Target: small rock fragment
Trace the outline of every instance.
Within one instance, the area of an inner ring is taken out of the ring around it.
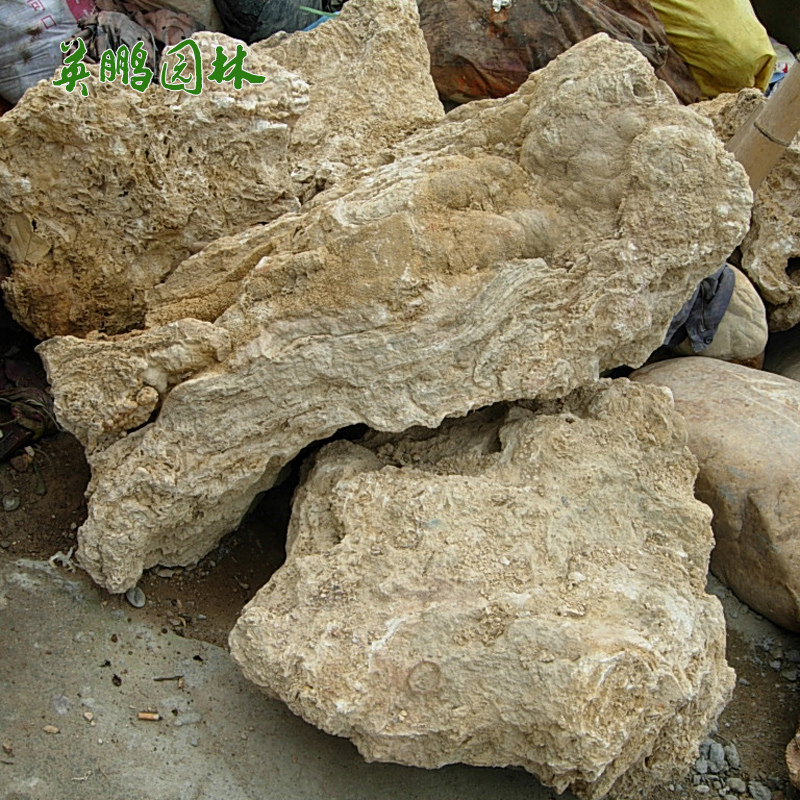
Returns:
[[[8,755],[12,755],[13,753],[13,749],[12,745],[8,742],[3,742],[2,745],[3,752]]]
[[[83,714],[84,718],[89,722],[91,722],[94,720],[94,716],[92,712],[90,711],[85,711]]]
[[[55,711],[60,715],[64,715],[68,713],[72,705],[69,699],[63,695],[57,695],[52,698],[52,704]]]
[[[146,711],[147,712],[138,712],[137,717],[139,720],[148,721],[160,721],[161,717],[159,713]]]
[[[12,457],[9,462],[12,468],[16,471],[20,473],[26,472],[33,460],[29,454],[25,453]]]
[[[732,769],[738,769],[741,767],[741,763],[736,744],[730,743],[724,746],[724,751],[727,762]],[[743,787],[742,791],[744,791]]]
[[[743,779],[733,776],[728,778],[726,782],[728,789],[738,794],[743,794],[746,790],[746,785]]]
[[[60,732],[59,728],[53,725],[46,725],[43,727],[43,731],[48,734],[57,734]]]
[[[701,775],[706,775],[709,771],[709,761],[705,758],[698,758],[694,766],[694,770],[696,774]]]
[[[174,720],[173,724],[175,727],[179,727],[187,725],[197,724],[202,721],[202,714],[199,712],[187,712],[182,714],[181,714]]]
[[[143,591],[138,586],[134,586],[125,593],[126,600],[135,608],[143,608],[146,602],[146,597]]]
[[[7,495],[3,497],[2,502],[3,509],[7,512],[13,511],[19,508],[20,504],[20,497],[17,495]]]
[[[772,791],[764,784],[758,781],[749,781],[748,788],[750,794],[754,800],[771,800],[772,796]]]
[[[723,771],[726,767],[726,760],[723,746],[717,742],[712,742],[709,748],[709,758],[708,756],[709,770],[713,773],[718,773]]]

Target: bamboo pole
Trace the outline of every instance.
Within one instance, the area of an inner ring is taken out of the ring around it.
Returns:
[[[800,62],[794,64],[767,103],[757,109],[728,143],[727,148],[746,169],[752,189],[756,191],[766,176],[785,150],[791,143],[800,128]]]

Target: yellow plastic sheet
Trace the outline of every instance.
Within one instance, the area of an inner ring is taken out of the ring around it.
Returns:
[[[754,14],[749,0],[651,0],[651,4],[661,18],[671,44],[687,64],[702,91],[712,97],[724,92],[735,92],[742,88],[766,89],[773,73],[775,55],[766,31]]]

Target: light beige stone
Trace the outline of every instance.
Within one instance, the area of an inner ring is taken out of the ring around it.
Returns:
[[[269,46],[265,42],[250,48],[244,67],[267,80],[260,84],[205,83],[199,97],[152,86],[142,95],[119,83],[100,84],[93,66],[88,98],[43,82],[27,93],[24,100],[0,122],[0,251],[8,256],[13,274],[5,284],[5,298],[18,321],[39,338],[68,334],[84,335],[94,329],[114,334],[144,325],[146,292],[167,278],[184,260],[218,238],[290,212],[340,176],[421,125],[441,120],[443,111],[428,71],[428,56],[414,0],[351,0],[339,19]],[[211,71],[216,45],[223,44],[230,56],[239,42],[218,33],[200,33],[192,37],[200,43],[206,77]]]
[[[751,229],[742,243],[742,268],[757,288],[767,307],[770,330],[782,331],[800,322],[800,191],[800,135],[797,136],[762,184],[756,195],[753,209]],[[758,90],[747,89],[735,94],[724,94],[712,101],[696,104],[693,108],[711,120],[721,138],[727,142],[757,108],[762,107],[766,100]]]
[[[205,79],[202,94],[196,96],[152,86],[141,94],[119,82],[100,84],[94,65],[86,98],[43,81],[29,91],[13,111],[0,118],[0,247],[11,263],[12,275],[4,284],[5,300],[17,320],[40,339],[57,334],[85,334],[95,329],[115,333],[141,325],[144,318],[144,289],[164,279],[181,261],[221,235],[299,207],[287,163],[290,129],[308,102],[308,88],[302,80],[267,57],[250,57],[245,63],[250,70],[267,78],[263,84],[215,84]],[[215,45],[223,44],[231,55],[239,42],[217,33],[198,33],[194,38],[200,43],[205,75],[210,74]]]
[[[730,696],[735,674],[725,663],[725,628],[719,601],[703,591],[711,539],[709,510],[691,496],[696,464],[685,446],[683,426],[666,391],[608,381],[542,407],[489,411],[444,424],[439,431],[416,430],[401,436],[371,435],[361,444],[337,441],[320,451],[294,501],[287,561],[244,610],[230,637],[231,653],[248,677],[299,715],[329,733],[350,738],[368,761],[389,761],[429,768],[460,762],[485,766],[522,766],[559,792],[569,788],[582,797],[620,796],[681,775]]]
[[[93,476],[88,518],[80,531],[80,559],[96,580],[114,592],[127,590],[153,563],[184,564],[198,559],[239,522],[256,495],[273,484],[282,467],[308,444],[356,422],[395,433],[417,424],[435,428],[444,418],[507,399],[561,396],[618,364],[640,365],[660,344],[671,319],[700,280],[718,265],[745,232],[751,197],[744,172],[724,151],[706,122],[676,102],[635,49],[597,37],[578,46],[529,79],[519,94],[444,122],[397,149],[392,163],[348,177],[310,202],[300,213],[218,241],[177,270],[187,291],[154,326],[210,309],[210,321],[230,335],[231,355],[174,387],[163,398],[156,418],[130,435],[94,418],[95,398],[62,404],[62,425],[103,446],[89,453]],[[90,373],[78,359],[50,360],[48,342],[40,347],[56,394],[77,398]],[[92,361],[96,372],[116,370],[113,345]],[[124,362],[132,343],[119,343]]]
[[[705,350],[695,354],[688,338],[675,349],[679,355],[696,355],[730,361],[745,361],[756,358],[764,352],[769,336],[765,307],[760,297],[750,281],[740,270],[732,267],[735,277],[734,290],[728,307],[711,344]]]
[[[298,193],[305,199],[328,187],[355,166],[374,163],[375,153],[400,141],[417,129],[443,119],[444,111],[430,73],[430,57],[419,23],[417,4],[411,0],[348,0],[339,16],[308,32],[289,35],[281,33],[253,45],[253,52],[267,55],[302,78],[310,87],[310,106],[292,130],[290,153],[293,177],[299,184]]]
[[[787,378],[712,359],[691,358],[673,360],[646,367],[632,375],[634,381],[670,387],[675,399],[675,407],[686,419],[689,446],[700,463],[695,495],[713,509],[716,544],[711,557],[711,571],[745,603],[775,623],[800,632],[800,493],[797,480],[797,454],[800,450],[800,385]]]

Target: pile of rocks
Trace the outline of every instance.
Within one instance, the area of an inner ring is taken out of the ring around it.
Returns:
[[[90,83],[90,98],[40,83],[0,124],[0,225],[12,273],[3,290],[16,318],[39,336],[60,423],[84,444],[92,470],[88,519],[79,532],[80,563],[113,593],[132,589],[146,567],[190,565],[212,549],[305,447],[359,422],[373,430],[360,441],[331,444],[307,464],[294,503],[286,563],[245,610],[231,637],[232,651],[247,675],[311,722],[354,741],[367,758],[433,767],[452,762],[525,767],[550,785],[590,798],[633,792],[677,777],[694,762],[696,775],[724,775],[735,754],[703,741],[730,695],[734,677],[724,658],[725,628],[718,600],[704,590],[712,539],[709,511],[692,492],[699,462],[698,498],[715,509],[713,569],[750,602],[785,625],[796,626],[792,493],[771,469],[742,477],[740,441],[753,448],[752,409],[769,407],[760,436],[765,453],[794,452],[800,397],[792,382],[718,360],[759,361],[768,329],[796,323],[800,306],[786,262],[796,257],[793,187],[800,151],[792,148],[754,203],[745,172],[724,149],[721,137],[755,101],[750,94],[693,110],[682,107],[637,51],[601,36],[583,42],[537,73],[508,98],[469,104],[445,116],[428,73],[428,56],[413,0],[351,0],[336,22],[253,46],[248,67],[268,81],[237,91],[228,83],[178,103],[156,90],[140,95],[116,84]],[[662,343],[670,321],[701,281],[742,244],[733,304],[709,358],[689,358],[641,369],[630,382],[600,380],[617,366],[640,367]],[[767,590],[740,588],[737,561],[752,575],[779,575]],[[203,54],[233,44],[219,33],[195,36]],[[701,777],[696,788],[735,793],[739,784]],[[62,171],[65,154],[81,167],[83,182]],[[779,249],[765,229],[777,218]]]

